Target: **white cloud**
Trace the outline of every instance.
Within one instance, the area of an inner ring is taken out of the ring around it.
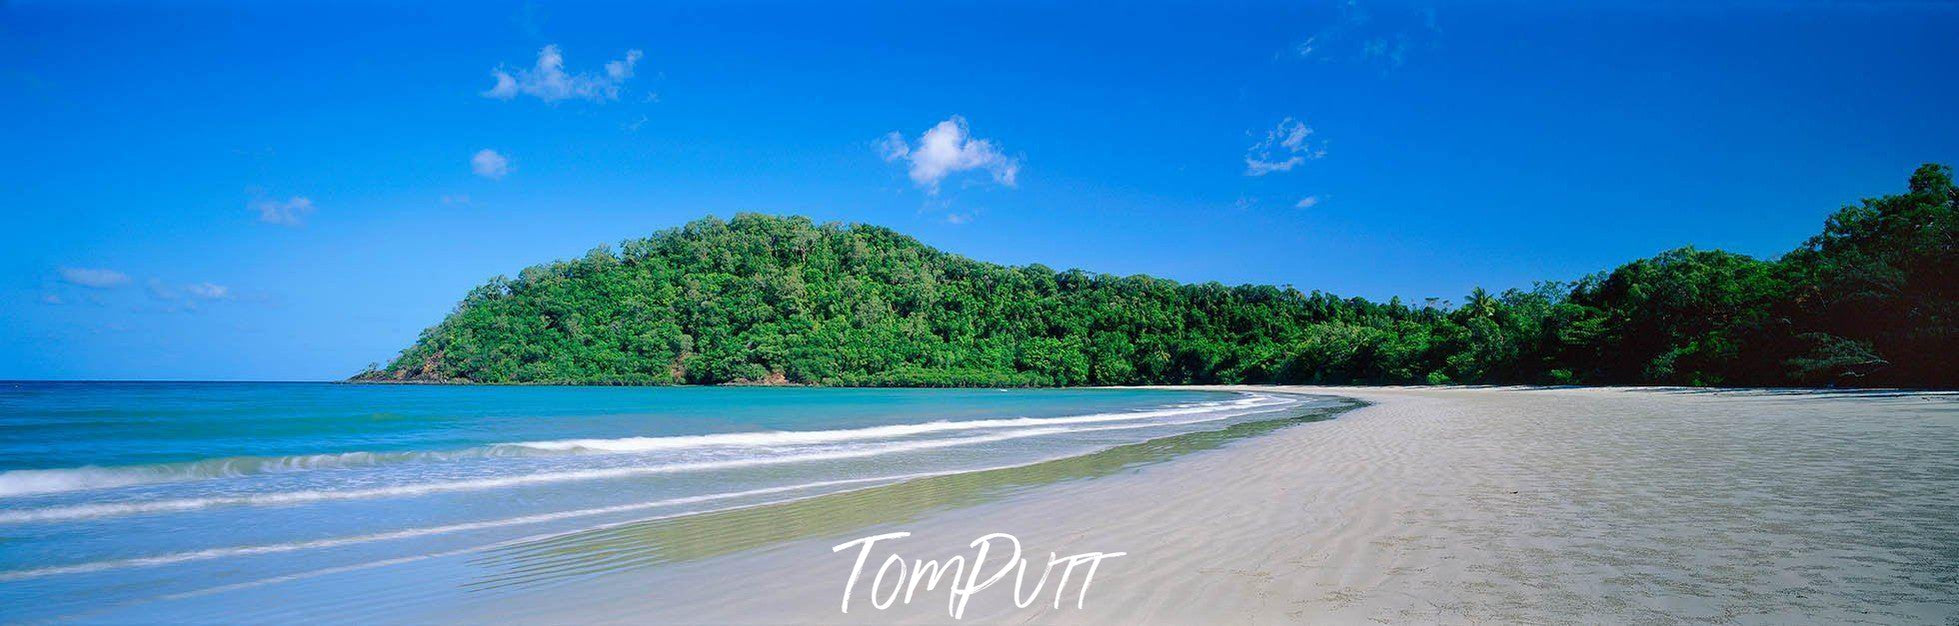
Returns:
[[[509,172],[509,162],[506,157],[491,149],[483,149],[474,154],[470,161],[473,172],[479,176],[495,180],[503,177]]]
[[[1304,209],[1311,208],[1317,205],[1321,202],[1321,198],[1316,195],[1311,195],[1300,199],[1295,205],[1296,208]]]
[[[1315,52],[1318,36],[1308,38],[1294,48],[1297,55],[1303,58],[1309,57]]]
[[[207,282],[184,286],[185,291],[194,297],[211,300],[225,299],[231,297],[231,292],[228,287]]]
[[[1406,36],[1397,36],[1393,38],[1378,38],[1372,39],[1363,44],[1361,55],[1363,60],[1380,62],[1392,67],[1398,67],[1404,64],[1408,46]]]
[[[1299,58],[1323,62],[1350,62],[1377,66],[1385,71],[1402,66],[1410,52],[1438,48],[1440,30],[1435,8],[1431,6],[1398,5],[1393,3],[1371,3],[1367,6],[1350,0],[1338,4],[1338,12],[1318,31],[1292,47],[1292,53]]]
[[[225,286],[207,282],[184,285],[174,285],[157,278],[151,278],[146,283],[146,287],[151,297],[155,300],[167,303],[159,308],[138,308],[139,311],[154,311],[172,313],[197,311],[199,300],[225,300],[232,296],[231,290]]]
[[[915,144],[908,144],[902,135],[895,131],[887,134],[877,142],[876,147],[880,157],[887,162],[905,161],[909,163],[909,176],[916,185],[931,194],[937,194],[941,182],[954,173],[970,170],[986,170],[998,184],[1014,187],[1020,164],[1018,159],[1006,156],[992,141],[972,137],[965,119],[956,115],[935,125],[920,136]]]
[[[539,51],[534,68],[509,70],[500,67],[492,71],[496,84],[481,94],[485,97],[508,100],[520,95],[530,95],[547,102],[575,99],[603,102],[617,99],[623,83],[634,75],[634,67],[644,54],[638,49],[628,50],[623,58],[606,63],[602,74],[569,74],[564,69],[564,58],[557,45],[547,45]]]
[[[146,287],[152,297],[159,300],[174,300],[179,299],[180,295],[177,290],[173,288],[159,279],[151,278],[146,283]]]
[[[1245,156],[1246,170],[1245,174],[1249,176],[1262,176],[1269,173],[1289,171],[1309,159],[1323,158],[1326,152],[1323,146],[1309,145],[1309,139],[1314,131],[1304,123],[1287,116],[1274,129],[1267,131],[1264,137],[1249,148]]]
[[[75,268],[63,267],[58,269],[59,276],[64,282],[89,288],[104,289],[119,287],[130,282],[130,278],[125,274],[117,271],[105,269]]]
[[[896,131],[888,133],[875,144],[881,158],[889,162],[908,157],[910,150],[909,145],[900,133]]]
[[[272,199],[260,199],[252,202],[249,207],[258,213],[260,222],[291,227],[296,227],[302,225],[304,217],[316,210],[313,202],[305,197],[295,196],[283,201]]]
[[[446,194],[441,196],[440,201],[442,205],[461,205],[466,206],[472,204],[471,198],[466,194]]]

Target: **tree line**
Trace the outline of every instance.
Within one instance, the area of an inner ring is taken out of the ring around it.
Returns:
[[[1830,216],[1818,234],[1776,260],[1683,247],[1580,279],[1494,293],[1477,288],[1459,303],[1375,301],[1264,285],[1183,284],[1159,278],[985,263],[937,250],[889,229],[866,225],[815,224],[807,218],[741,214],[728,221],[711,217],[569,260],[535,266],[482,284],[389,364],[372,366],[354,379],[500,383],[655,384],[790,383],[848,386],[1043,386],[1226,383],[1478,383],[1868,386],[1952,387],[1959,383],[1959,197],[1948,167],[1928,164],[1914,172],[1904,193],[1863,200]]]

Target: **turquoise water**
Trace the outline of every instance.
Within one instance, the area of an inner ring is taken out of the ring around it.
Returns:
[[[736,388],[470,387],[257,383],[7,383],[0,383],[0,621],[76,618],[214,590],[461,552],[610,524],[794,499],[932,475],[1022,464],[1270,416],[1316,402],[1289,396],[1165,390],[895,390]]]

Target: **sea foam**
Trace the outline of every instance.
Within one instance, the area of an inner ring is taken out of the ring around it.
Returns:
[[[954,438],[913,440],[859,445],[811,452],[767,455],[733,459],[541,473],[485,478],[420,483],[363,489],[309,490],[128,502],[109,502],[6,511],[0,511],[0,524],[67,521],[81,519],[188,511],[220,506],[284,506],[330,501],[413,497],[442,493],[489,490],[565,482],[627,478],[640,476],[858,458],[963,446],[1056,434],[1184,425],[1225,419],[1236,413],[1219,412],[1199,418],[1134,424],[1104,424],[1081,426],[1053,425]],[[1265,408],[1268,404],[1234,404],[1238,408]],[[1191,411],[1171,415],[1191,415]]]
[[[448,451],[363,451],[302,455],[217,458],[186,462],[114,467],[90,466],[50,469],[25,469],[0,472],[0,498],[239,477],[261,474],[370,467],[391,464],[489,458],[590,454],[624,454],[723,448],[774,448],[903,438],[975,430],[1048,427],[1066,425],[1153,419],[1292,404],[1297,401],[1270,395],[1250,395],[1232,400],[1175,405],[1161,409],[1042,418],[1011,418],[953,421],[944,420],[849,429],[801,431],[763,431],[674,436],[508,442]],[[8,521],[8,516],[0,513],[0,522]]]

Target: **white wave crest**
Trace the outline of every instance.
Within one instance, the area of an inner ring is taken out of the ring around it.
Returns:
[[[1071,427],[1047,426],[956,438],[892,442],[813,452],[736,459],[583,470],[345,490],[313,490],[131,502],[120,502],[74,505],[0,512],[0,524],[44,522],[187,511],[220,506],[281,506],[333,501],[422,496],[443,493],[475,491],[565,482],[612,479],[652,475],[859,458],[1066,433],[1116,430],[1192,424],[1227,419],[1233,413],[1219,413],[1194,419]]]
[[[892,482],[941,474],[941,472],[824,481],[729,492],[680,497],[654,501],[532,515],[493,520],[408,529],[363,535],[263,545],[216,548],[160,555],[0,572],[0,582],[135,567],[147,567],[223,558],[319,549],[452,533],[557,521],[567,519],[791,492],[813,489],[867,483]]]
[[[1175,405],[1161,409],[1043,418],[1014,418],[931,422],[832,430],[800,431],[766,431],[674,436],[511,442],[450,451],[353,452],[269,457],[237,457],[148,465],[112,467],[92,466],[52,469],[29,469],[0,472],[0,498],[225,478],[271,473],[366,467],[397,463],[450,461],[476,458],[582,454],[622,454],[714,448],[771,447],[844,443],[973,430],[1038,427],[1149,419],[1292,404],[1298,401],[1267,395],[1248,395],[1232,400]]]
[[[757,447],[837,443],[861,440],[892,438],[936,433],[999,428],[1036,427],[1160,418],[1265,406],[1292,402],[1270,396],[1250,396],[1236,400],[1183,405],[1154,410],[1095,414],[1049,418],[1012,418],[958,421],[940,421],[836,430],[800,431],[768,431],[661,437],[635,437],[611,439],[584,439],[497,444],[492,448],[515,448],[559,452],[626,453],[728,446],[753,446]]]
[[[594,480],[790,463],[846,459],[973,444],[1058,433],[1066,429],[1049,428],[1014,431],[992,435],[865,446],[851,449],[793,455],[560,472],[346,490],[314,490],[132,502],[86,504],[0,512],[0,524],[11,523],[61,521],[77,519],[184,511],[220,506],[278,506],[330,501],[420,496],[441,493],[474,491],[574,481]]]
[[[355,452],[271,457],[232,457],[188,462],[116,467],[88,466],[74,468],[13,470],[0,473],[0,497],[7,497],[245,476],[258,474],[372,466],[395,463],[518,454],[514,451],[491,446],[457,451]]]

